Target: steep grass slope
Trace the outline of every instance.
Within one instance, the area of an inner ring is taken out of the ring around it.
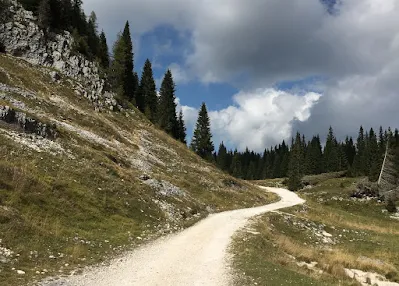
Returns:
[[[0,55],[0,118],[0,176],[0,285],[19,285],[51,275],[68,273],[77,267],[102,261],[108,255],[115,255],[125,249],[166,233],[178,230],[195,222],[209,213],[270,203],[274,197],[242,181],[234,179],[220,171],[191,152],[183,145],[156,128],[135,109],[116,112],[105,111],[95,112],[91,103],[74,92],[76,81],[63,77],[55,83],[49,74],[51,70],[29,64],[22,60],[5,55]],[[34,133],[42,133],[48,137],[44,138]]]

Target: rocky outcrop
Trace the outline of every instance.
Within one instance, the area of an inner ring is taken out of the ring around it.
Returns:
[[[61,34],[51,34],[45,37],[44,32],[36,25],[37,20],[31,11],[26,11],[17,1],[11,1],[11,5],[9,9],[10,15],[6,23],[0,25],[0,43],[4,48],[5,52],[24,59],[31,63],[56,69],[63,75],[67,76],[76,80],[81,83],[76,86],[76,93],[89,98],[98,108],[107,107],[112,110],[117,103],[112,94],[104,91],[105,81],[100,77],[98,64],[87,60],[84,56],[72,52],[73,39],[70,33],[65,31]],[[54,78],[54,72],[50,75]]]
[[[32,133],[40,136],[44,138],[54,139],[58,136],[55,126],[50,126],[49,124],[43,123],[38,120],[27,115],[26,113],[14,110],[14,109],[8,106],[4,106],[0,105],[0,121],[17,126],[27,133]]]

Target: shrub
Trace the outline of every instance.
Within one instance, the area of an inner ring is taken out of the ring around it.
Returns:
[[[389,199],[387,203],[386,208],[388,212],[393,213],[397,212],[397,209],[395,203],[392,199]]]

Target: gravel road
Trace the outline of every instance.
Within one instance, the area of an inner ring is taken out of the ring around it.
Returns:
[[[63,285],[68,286],[129,286],[134,285],[147,286],[179,286],[196,285],[218,286],[231,285],[231,273],[229,267],[229,258],[227,252],[232,236],[236,231],[245,226],[249,218],[267,212],[303,203],[304,201],[294,193],[284,189],[270,188],[263,188],[275,193],[282,198],[279,202],[259,207],[230,211],[211,215],[193,226],[179,233],[167,236],[126,254],[124,257],[111,261],[109,266],[100,266],[91,268],[79,275],[73,276],[56,281],[41,284],[47,286]]]

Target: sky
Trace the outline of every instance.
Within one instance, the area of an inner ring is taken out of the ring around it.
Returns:
[[[158,87],[166,70],[170,68],[175,79],[178,109],[182,109],[190,138],[196,121],[198,110],[203,101],[207,104],[215,148],[222,140],[230,148],[241,150],[247,148],[260,152],[284,140],[289,140],[298,131],[309,137],[315,134],[325,137],[330,125],[340,140],[347,135],[356,137],[360,124],[366,128],[399,127],[399,1],[393,0],[202,0],[113,0],[112,4],[104,0],[84,0],[84,8],[87,14],[94,10],[99,20],[99,28],[105,30],[111,51],[113,42],[128,19],[133,37],[135,58],[135,70],[140,73],[145,60],[149,58],[153,65],[154,73]]]

